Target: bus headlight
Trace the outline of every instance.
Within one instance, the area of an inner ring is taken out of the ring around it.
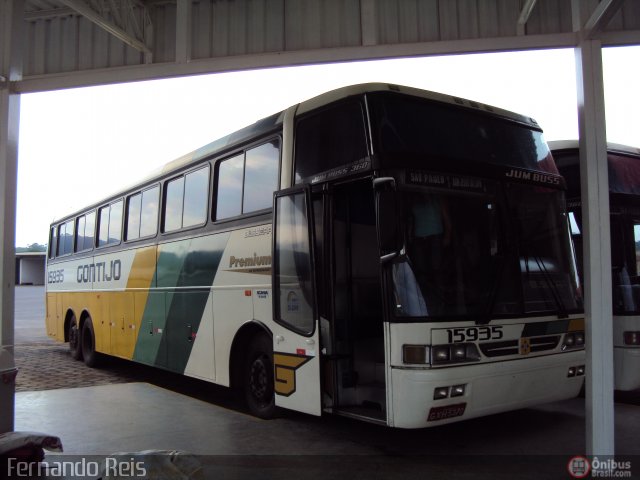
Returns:
[[[583,348],[585,344],[585,335],[583,331],[579,331],[577,332],[565,333],[564,341],[562,345],[562,350],[570,349],[575,348]]]
[[[408,364],[429,364],[429,346],[421,345],[403,345],[403,363]]]
[[[441,345],[439,346],[434,346],[432,349],[432,357],[431,359],[433,364],[438,363],[448,362],[451,357],[451,349],[449,345]]]
[[[466,359],[466,346],[461,344],[459,345],[453,345],[451,348],[451,359],[454,360],[462,360]]]
[[[636,346],[640,345],[640,332],[636,331],[625,331],[624,334],[624,341],[625,345],[632,345]]]
[[[480,356],[479,351],[475,343],[461,343],[460,344],[440,345],[431,347],[431,361],[432,365],[440,365],[450,363],[455,363],[475,361],[480,361]]]
[[[449,387],[437,387],[434,391],[434,400],[437,400],[447,398],[449,395]]]
[[[431,346],[425,345],[414,345],[406,344],[402,346],[403,363],[411,365],[442,365],[456,363],[461,363],[475,361],[480,361],[480,356],[479,351],[476,345],[472,343],[462,343],[458,344],[451,344]]]
[[[466,384],[461,384],[463,385],[455,385],[451,387],[451,392],[450,396],[452,397],[465,396]]]

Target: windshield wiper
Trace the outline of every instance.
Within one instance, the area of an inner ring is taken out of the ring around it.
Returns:
[[[539,255],[533,255],[539,270],[542,274],[542,276],[550,289],[551,295],[558,310],[557,315],[558,319],[568,318],[567,310],[562,299],[561,294],[557,285],[553,279],[542,259],[541,259]],[[527,274],[530,274],[529,267],[529,257],[525,255],[525,262]]]

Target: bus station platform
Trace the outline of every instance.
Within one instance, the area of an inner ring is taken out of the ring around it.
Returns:
[[[260,420],[244,412],[227,389],[196,382],[181,392],[142,382],[16,393],[16,431],[37,431],[61,437],[65,454],[47,454],[45,460],[108,456],[116,452],[179,451],[195,455],[202,468],[199,478],[350,478],[404,478],[418,473],[422,478],[570,478],[566,467],[572,457],[585,454],[585,399],[580,398],[428,429],[399,430],[335,416],[314,417],[289,411],[272,420]],[[615,413],[616,457],[630,459],[634,475],[640,476],[640,405],[629,403],[617,403]]]

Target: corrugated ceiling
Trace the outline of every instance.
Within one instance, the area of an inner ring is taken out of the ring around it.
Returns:
[[[538,46],[570,46],[577,38],[572,32],[572,0],[536,0],[525,24],[518,28],[518,21],[527,0],[200,0],[192,2],[184,17],[180,16],[177,2],[152,0],[26,0],[23,58],[24,80],[55,75],[136,66],[157,67],[148,77],[226,70],[282,64],[393,56],[405,51],[410,55],[449,50],[440,44],[468,41],[455,46],[456,52],[474,47],[468,40],[482,41],[477,48],[498,49],[532,48]],[[603,43],[640,43],[640,0],[625,0],[603,29]],[[598,6],[598,0],[582,0],[583,7],[592,13]],[[81,11],[83,6],[90,8],[99,18],[90,18]],[[121,35],[114,35],[110,27],[119,28]],[[132,46],[136,41],[147,49]],[[137,78],[147,75],[136,71]]]

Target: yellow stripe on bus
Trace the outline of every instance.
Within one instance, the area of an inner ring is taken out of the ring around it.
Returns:
[[[579,318],[575,319],[571,319],[568,328],[568,332],[583,331],[585,330],[585,319],[583,318]]]

